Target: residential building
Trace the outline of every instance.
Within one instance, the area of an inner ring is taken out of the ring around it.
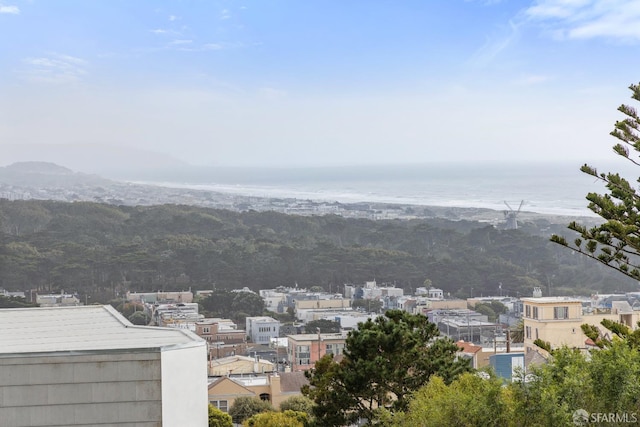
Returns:
[[[152,307],[152,312],[151,316],[155,325],[163,327],[172,327],[193,330],[196,322],[204,318],[204,316],[199,314],[199,307],[197,303],[178,303],[156,304],[152,306],[145,303],[145,307]]]
[[[626,301],[616,301],[612,303],[612,309],[592,310],[590,306],[583,309],[583,301],[577,298],[561,297],[537,297],[533,298],[522,298],[523,303],[524,335],[524,343],[526,351],[536,350],[539,348],[533,344],[536,339],[548,342],[552,349],[565,345],[571,347],[585,350],[588,346],[588,337],[582,332],[581,325],[586,323],[598,327],[603,335],[610,333],[601,324],[602,320],[606,319],[624,324],[634,330],[640,317],[640,311],[634,311]]]
[[[126,292],[126,298],[128,302],[147,303],[153,304],[156,303],[193,303],[193,293],[190,291],[164,291],[140,293],[132,292]]]
[[[209,376],[226,376],[244,374],[259,374],[270,373],[276,371],[275,366],[272,362],[256,357],[252,357],[236,355],[212,360],[209,363]]]
[[[206,342],[187,330],[134,326],[110,306],[89,306],[10,309],[0,310],[0,415],[0,425],[5,426],[144,426],[207,426],[207,377]]]
[[[480,363],[478,358],[478,354],[482,351],[483,347],[472,344],[474,343],[465,342],[464,340],[456,341],[456,345],[460,348],[458,357],[468,359],[470,364],[471,368],[476,369],[480,368]]]
[[[449,337],[455,340],[464,340],[468,342],[485,345],[493,343],[497,336],[503,336],[502,326],[496,323],[488,322],[487,316],[468,309],[453,309],[451,310],[432,310],[427,312],[427,316],[430,321],[436,324],[440,332],[444,336]]]
[[[521,352],[515,353],[516,352],[502,353],[490,355],[490,365],[497,376],[502,378],[506,381],[511,381],[520,373],[524,372],[525,362],[525,355]]]
[[[211,379],[208,395],[210,404],[227,413],[237,398],[242,396],[251,397],[256,397],[269,402],[278,410],[281,403],[291,397],[301,395],[300,391],[303,385],[308,384],[303,372],[286,372],[263,375],[235,376],[224,376]]]
[[[76,295],[70,294],[61,293],[59,294],[38,294],[36,297],[36,303],[40,305],[40,307],[55,307],[80,306],[80,300]]]
[[[271,341],[272,338],[278,338],[279,334],[280,322],[270,317],[264,316],[259,316],[255,317],[246,317],[246,335],[250,338],[251,342],[258,344],[263,344],[268,345]]]
[[[288,335],[288,351],[289,361],[292,371],[303,371],[312,368],[317,361],[327,354],[332,354],[335,356],[342,355],[344,350],[347,333],[308,334]]]
[[[194,323],[194,332],[208,343],[209,353],[209,360],[240,354],[244,354],[247,348],[247,336],[245,331],[237,329],[235,324],[229,319],[210,318],[208,319],[202,319]]]
[[[349,308],[351,304],[350,300],[339,297],[334,297],[323,299],[318,298],[314,299],[307,299],[303,300],[297,299],[294,302],[296,316],[299,311],[315,309],[344,309]]]

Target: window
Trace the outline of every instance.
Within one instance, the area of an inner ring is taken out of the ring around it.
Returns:
[[[536,328],[535,331],[535,339],[539,339],[538,328]]]
[[[531,316],[531,306],[529,305],[525,305],[525,317],[530,318]]]
[[[213,401],[210,401],[211,404],[218,409],[224,412],[228,412],[228,401],[226,400],[217,400]]]
[[[296,356],[295,354],[296,361],[298,365],[306,365],[310,364],[310,346],[306,345],[302,345],[300,346],[296,346]]]
[[[539,318],[538,315],[539,317],[538,310],[539,312],[538,307],[535,307],[534,305],[533,310],[533,317],[534,319],[538,319]]]
[[[531,328],[530,326],[526,326],[525,331],[526,337],[527,339],[531,339]]]
[[[204,327],[203,329],[203,333],[207,334],[210,333],[210,327]]]
[[[567,319],[568,317],[568,306],[565,306],[561,307],[554,307],[554,319]]]
[[[331,354],[338,355],[343,353],[344,348],[344,344],[326,344],[326,354]]]

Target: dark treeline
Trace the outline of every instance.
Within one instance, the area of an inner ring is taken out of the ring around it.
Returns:
[[[125,207],[85,202],[23,201],[0,200],[0,287],[10,290],[37,290],[76,292],[93,295],[95,301],[109,299],[125,290],[229,289],[247,286],[253,290],[283,286],[323,286],[327,291],[340,292],[344,283],[360,284],[369,280],[394,284],[411,292],[429,280],[433,286],[459,297],[499,294],[530,295],[535,285],[554,295],[563,294],[634,290],[637,284],[550,242],[547,238],[528,234],[521,230],[499,230],[478,222],[437,219],[413,220],[382,220],[348,219],[333,215],[308,217],[252,211],[242,213],[189,206],[163,205],[148,207]]]

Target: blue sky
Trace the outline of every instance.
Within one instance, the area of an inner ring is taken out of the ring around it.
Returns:
[[[0,145],[40,143],[118,145],[165,153],[194,164],[225,165],[331,165],[462,161],[597,160],[612,157],[613,138],[607,135],[621,115],[615,109],[622,103],[632,103],[627,85],[640,82],[640,0],[552,0],[518,1],[499,0],[293,1],[262,0],[248,1],[90,1],[0,0]]]

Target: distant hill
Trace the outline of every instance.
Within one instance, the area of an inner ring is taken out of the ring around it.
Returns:
[[[50,175],[48,174],[57,175],[71,175],[75,173],[72,170],[54,163],[46,162],[31,161],[27,162],[18,162],[4,167],[5,171],[11,174],[41,174]]]
[[[165,154],[126,147],[88,144],[2,144],[2,156],[0,166],[5,166],[19,162],[40,162],[53,163],[72,170],[90,174],[98,174],[112,179],[133,178],[156,171],[165,170],[173,170],[187,168],[188,164],[180,160]]]
[[[96,175],[75,172],[68,168],[49,162],[29,161],[27,162],[18,162],[4,167],[0,167],[0,185],[11,186],[15,186],[21,188],[31,187],[42,188],[71,188],[91,186],[106,185],[112,182]]]

